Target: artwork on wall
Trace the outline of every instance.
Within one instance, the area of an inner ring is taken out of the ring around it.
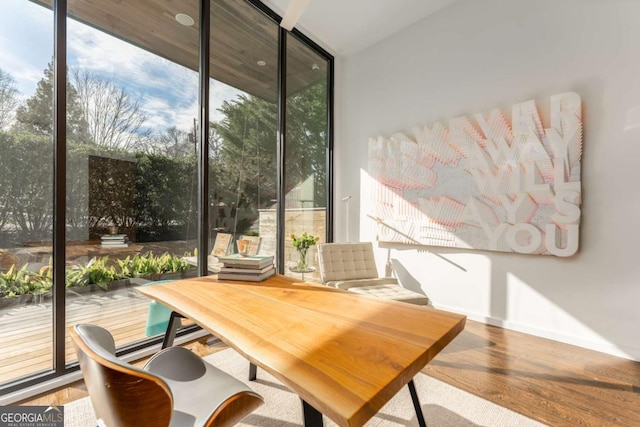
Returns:
[[[370,138],[368,172],[362,175],[363,212],[372,217],[379,241],[424,245],[480,249],[531,254],[548,254],[565,257],[578,251],[581,195],[580,166],[582,148],[581,97],[569,92],[550,97],[550,127],[545,129],[534,100],[512,105],[511,126],[500,109],[493,109],[487,114],[475,114],[472,119],[466,116],[450,119],[447,125],[439,123],[413,129],[411,133],[397,133],[388,138],[381,136]]]

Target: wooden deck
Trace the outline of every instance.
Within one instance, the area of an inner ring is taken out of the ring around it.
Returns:
[[[31,304],[0,309],[0,384],[34,373],[51,369],[53,356],[52,343],[52,303],[50,299],[40,304]],[[149,300],[137,292],[133,286],[110,291],[97,291],[92,293],[78,294],[68,291],[67,296],[67,324],[71,325],[84,322],[98,324],[108,329],[114,336],[117,347],[145,338],[145,329]],[[75,352],[68,334],[66,340],[66,361],[75,360]]]

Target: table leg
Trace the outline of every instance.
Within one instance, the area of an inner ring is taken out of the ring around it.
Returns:
[[[184,316],[174,311],[172,311],[165,335],[163,340],[162,349],[173,346],[173,344],[177,331],[177,330],[180,325],[180,319],[185,317]]]
[[[304,420],[303,425],[305,427],[323,427],[323,417],[321,413],[305,401],[301,399],[303,412],[303,416]]]
[[[255,364],[251,363],[250,362],[249,372],[249,376],[248,380],[251,381],[252,381],[256,380],[257,374],[257,367]]]
[[[407,385],[409,389],[414,407],[416,414],[417,420],[420,427],[426,427],[426,424],[421,407],[416,390],[415,385],[412,379]]]

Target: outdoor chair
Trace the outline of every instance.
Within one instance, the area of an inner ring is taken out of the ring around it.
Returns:
[[[318,263],[320,275],[323,284],[353,292],[420,305],[428,305],[429,301],[427,296],[407,289],[401,286],[395,277],[379,277],[374,257],[373,246],[371,242],[363,242],[361,243],[326,243],[318,245]]]
[[[237,240],[239,254],[241,251],[239,246],[239,242],[244,241],[248,242],[248,247],[245,253],[247,255],[257,255],[259,252],[262,238],[258,236],[249,236],[243,235]]]
[[[207,260],[207,266],[210,273],[218,273],[222,265],[222,264],[219,260],[220,257],[226,256],[229,252],[233,239],[233,235],[228,233],[217,233],[212,250]],[[191,257],[184,257],[183,260],[192,265],[197,265],[197,259],[196,255]]]
[[[149,302],[145,332],[146,336],[154,336],[159,334],[163,334],[166,332],[169,322],[171,316],[172,310],[159,302],[151,300]],[[141,286],[152,286],[156,284],[170,282],[174,280],[161,280],[147,283]],[[181,322],[179,318],[177,321]],[[180,327],[181,323],[177,326]]]
[[[247,385],[203,360],[191,351],[181,347],[170,347],[154,355],[141,369],[122,361],[115,356],[115,344],[112,335],[104,328],[89,324],[79,324],[69,329],[76,349],[78,359],[99,425],[114,427],[123,426],[233,426],[264,403],[262,397],[250,389]]]

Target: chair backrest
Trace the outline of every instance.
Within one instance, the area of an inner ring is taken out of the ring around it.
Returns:
[[[248,236],[242,235],[239,240],[245,240],[249,242],[248,245],[248,249],[247,254],[250,255],[257,255],[259,252],[262,238],[258,236]]]
[[[373,250],[373,246],[371,242],[362,242],[360,243],[326,243],[318,245],[318,263],[320,275],[322,282],[326,284],[327,282],[358,279],[368,279],[378,277],[378,273]]]
[[[96,416],[103,424],[111,427],[152,425],[157,426],[168,426],[171,420],[173,404],[173,399],[168,384],[158,377],[119,360],[115,355],[115,344],[112,336],[108,331],[96,325],[80,324],[69,329],[70,334],[76,348],[79,362]]]
[[[211,253],[214,257],[223,257],[227,255],[233,239],[233,235],[228,233],[217,233]]]

